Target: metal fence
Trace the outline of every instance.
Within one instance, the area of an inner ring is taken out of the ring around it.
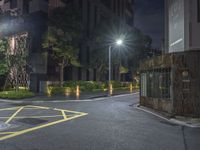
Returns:
[[[171,78],[171,70],[170,68],[166,68],[164,69],[159,69],[147,71],[142,73],[141,76],[141,96],[156,98],[160,98],[169,99],[170,97]]]

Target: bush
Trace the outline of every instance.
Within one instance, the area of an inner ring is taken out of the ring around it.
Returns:
[[[59,94],[64,95],[66,94],[66,90],[69,93],[74,93],[76,92],[77,84],[80,88],[80,91],[84,92],[85,91],[91,91],[95,92],[100,91],[104,91],[108,89],[108,82],[103,82],[87,81],[67,81],[64,83],[64,87],[54,86],[49,86],[48,90],[51,93],[47,92],[50,95],[54,95]],[[120,90],[125,90],[129,89],[130,83],[128,82],[126,82],[112,81],[113,89]]]
[[[18,91],[12,90],[8,91],[6,91],[0,92],[0,98],[11,99],[21,99],[26,98],[33,97],[35,94],[27,90],[20,90]]]
[[[65,88],[63,87],[50,87],[51,91],[51,95],[62,94],[64,94],[65,90]]]
[[[103,86],[102,82],[88,81],[68,81],[64,83],[64,87],[70,87],[73,91],[76,90],[77,85],[78,85],[80,86],[80,90],[83,91],[91,91],[95,89],[102,89],[104,88],[104,84]]]

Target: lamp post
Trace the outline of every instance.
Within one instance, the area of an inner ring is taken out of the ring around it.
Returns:
[[[109,84],[108,82],[109,86],[109,96],[113,95],[112,94],[112,90],[111,79],[111,69],[112,71],[111,65],[111,61],[112,55],[111,57],[112,53],[111,50],[112,52],[112,46],[109,46]],[[122,45],[123,43],[124,42],[120,39],[116,40],[115,44],[118,46]]]

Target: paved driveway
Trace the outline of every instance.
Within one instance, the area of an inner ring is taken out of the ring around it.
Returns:
[[[11,103],[1,102],[0,109],[0,120],[1,124],[5,124],[6,121],[11,126],[7,127],[4,126],[4,130],[0,130],[0,150],[199,150],[200,146],[200,129],[185,127],[170,123],[152,115],[139,110],[131,105],[138,102],[138,94],[133,94],[131,95],[121,96],[110,98],[105,98],[98,101],[76,102],[64,102],[54,103],[46,102],[34,103],[30,102],[26,103],[17,103],[19,104]]]

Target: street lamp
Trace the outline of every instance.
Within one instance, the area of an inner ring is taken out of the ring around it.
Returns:
[[[112,91],[111,82],[111,54],[112,46],[109,46],[109,96],[111,96],[111,89]],[[120,39],[116,40],[115,44],[118,46],[122,45],[123,43],[124,42]]]

